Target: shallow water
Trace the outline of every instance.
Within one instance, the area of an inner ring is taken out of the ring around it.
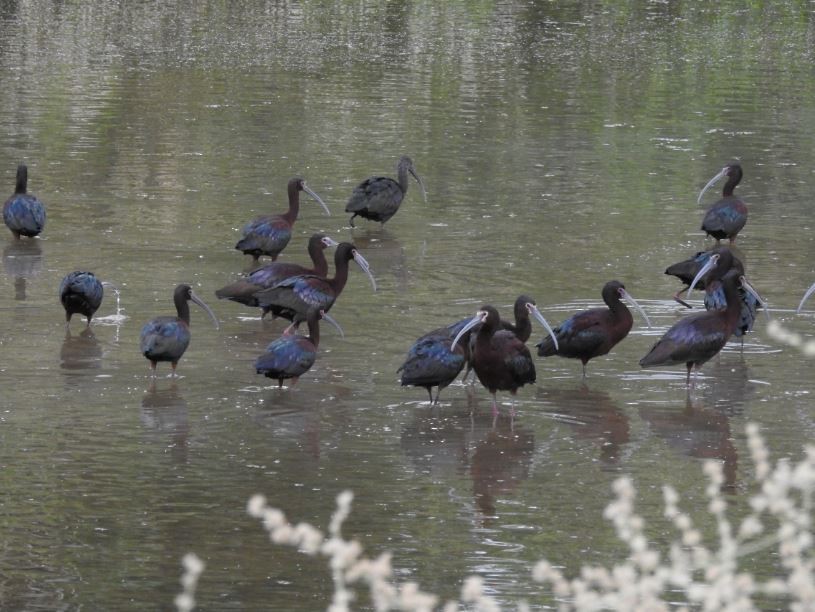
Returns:
[[[46,232],[33,242],[2,238],[0,404],[3,543],[0,596],[2,609],[165,609],[179,588],[180,558],[192,550],[208,564],[197,592],[202,609],[323,609],[329,604],[330,575],[324,563],[272,545],[244,509],[248,496],[261,491],[292,518],[326,527],[339,490],[355,491],[354,511],[344,530],[374,555],[391,549],[397,574],[447,598],[456,597],[462,577],[478,572],[499,601],[551,605],[550,594],[529,580],[529,568],[542,556],[574,573],[582,562],[609,565],[625,553],[602,515],[615,477],[631,474],[654,542],[665,543],[674,535],[662,519],[660,484],[671,482],[705,526],[702,458],[723,461],[732,505],[743,511],[752,471],[743,435],[745,422],[760,422],[774,456],[796,456],[813,435],[811,363],[765,335],[766,323],[705,366],[693,392],[686,392],[683,368],[642,371],[636,362],[684,311],[670,299],[680,284],[661,273],[666,266],[712,244],[697,230],[710,195],[698,206],[697,191],[733,156],[746,168],[739,192],[750,205],[750,218],[738,241],[751,280],[770,304],[771,316],[809,337],[815,329],[813,310],[796,317],[793,310],[815,275],[810,207],[815,129],[811,6],[793,1],[743,9],[739,3],[430,3],[149,3],[11,3],[0,4],[0,171],[10,194],[18,161],[29,163],[29,185],[49,209]],[[397,370],[414,338],[492,303],[507,315],[518,293],[532,294],[550,324],[600,302],[600,288],[617,277],[646,309],[655,327],[647,329],[635,313],[635,328],[610,356],[592,361],[585,382],[578,361],[537,359],[538,383],[519,392],[512,425],[507,396],[494,425],[486,390],[456,383],[442,393],[442,406],[428,407],[424,390],[399,387]],[[286,181],[302,175],[333,211],[330,218],[307,196],[283,260],[305,262],[305,242],[315,230],[355,243],[372,265],[379,291],[356,269],[332,312],[347,336],[324,326],[317,365],[294,388],[279,389],[253,371],[252,361],[284,327],[236,304],[216,301],[213,291],[237,278],[251,263],[233,248],[243,223],[257,214],[284,210]],[[138,347],[139,329],[150,316],[172,313],[172,290],[185,281],[215,309],[221,330],[193,306],[191,346],[179,365],[180,379],[151,379]],[[391,175],[400,154],[411,154],[428,190],[426,204],[414,181],[398,214],[384,227],[363,220],[352,231],[342,210],[353,185],[371,174]],[[89,269],[121,289],[121,312],[110,289],[89,334],[77,319],[67,334],[57,292],[61,277],[74,269]],[[770,555],[755,562],[761,575],[774,573]]]

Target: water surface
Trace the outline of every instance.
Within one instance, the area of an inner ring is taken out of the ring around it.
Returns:
[[[0,596],[3,609],[167,609],[177,591],[181,556],[192,550],[207,563],[197,596],[203,610],[322,610],[329,602],[330,576],[324,563],[272,545],[244,509],[248,496],[261,491],[293,519],[326,527],[339,490],[355,491],[354,511],[345,529],[373,556],[391,549],[399,579],[411,579],[446,598],[456,597],[462,577],[478,572],[499,601],[552,605],[551,595],[528,579],[532,563],[544,556],[572,575],[582,563],[610,565],[625,552],[602,516],[615,477],[631,474],[654,542],[665,543],[674,535],[661,518],[661,485],[670,481],[706,528],[702,459],[723,461],[730,502],[743,513],[752,472],[743,431],[748,420],[760,423],[775,456],[796,456],[813,435],[811,364],[765,335],[765,325],[706,365],[694,391],[686,392],[683,368],[642,371],[636,362],[684,310],[669,299],[679,286],[663,268],[711,244],[698,229],[707,202],[696,204],[697,191],[731,158],[740,158],[746,173],[739,192],[750,205],[750,220],[737,241],[751,279],[786,326],[811,336],[815,315],[793,315],[801,293],[815,278],[810,204],[815,133],[811,6],[793,1],[743,7],[741,3],[340,2],[264,3],[34,3],[0,3],[0,174],[11,193],[16,163],[29,163],[30,187],[49,207],[46,232],[33,242],[2,238],[0,399],[3,548]],[[451,385],[431,408],[423,390],[400,388],[396,371],[413,339],[491,302],[507,315],[518,293],[532,294],[551,324],[598,303],[601,286],[619,278],[650,313],[654,330],[640,322],[610,356],[593,361],[583,382],[579,362],[538,359],[538,383],[519,392],[514,423],[504,414],[493,424],[489,396],[480,386]],[[330,217],[306,198],[285,261],[304,261],[307,238],[317,230],[355,243],[372,264],[380,288],[376,295],[357,270],[333,310],[347,337],[325,328],[317,364],[294,389],[280,389],[255,373],[251,362],[284,327],[236,304],[215,301],[214,291],[248,270],[249,260],[233,249],[243,223],[257,214],[284,210],[286,181],[302,175],[333,211]],[[151,380],[137,344],[140,326],[153,315],[172,313],[172,289],[187,281],[217,310],[221,330],[193,307],[191,345],[179,366],[180,378]],[[401,154],[411,155],[428,189],[426,204],[413,182],[400,212],[385,227],[362,221],[352,230],[342,209],[355,183],[372,174],[391,175]],[[63,274],[85,268],[120,286],[124,320],[109,292],[90,334],[76,320],[67,334],[56,292]],[[760,575],[774,574],[771,556],[756,561]]]

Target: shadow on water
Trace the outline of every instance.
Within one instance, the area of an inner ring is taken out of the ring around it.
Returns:
[[[14,280],[15,300],[21,301],[26,299],[26,289],[27,281],[40,273],[43,263],[42,249],[39,240],[31,239],[16,240],[3,249],[3,266],[6,274]]]
[[[497,503],[514,492],[529,476],[535,449],[535,437],[532,431],[516,424],[510,416],[500,415],[495,419],[488,411],[475,411],[469,404],[466,410],[446,410],[428,406],[416,411],[413,423],[404,426],[400,438],[401,449],[417,469],[435,481],[449,484],[466,475],[472,480],[473,499],[480,514],[480,519],[486,526],[498,517]]]
[[[171,452],[174,462],[181,464],[188,461],[188,438],[190,429],[187,402],[179,391],[176,381],[171,381],[167,388],[159,389],[156,381],[152,380],[141,402],[140,419],[142,423],[146,428],[169,435]]]
[[[86,326],[79,334],[75,335],[68,328],[60,351],[60,366],[63,370],[76,371],[101,369],[102,363],[103,349],[95,335],[93,329]]]
[[[624,448],[630,441],[630,425],[628,416],[621,410],[607,393],[600,391],[592,391],[585,383],[576,388],[568,389],[559,389],[548,387],[539,387],[535,397],[551,405],[558,421],[567,424],[577,439],[593,442],[599,446],[599,459],[606,466],[620,466]]]

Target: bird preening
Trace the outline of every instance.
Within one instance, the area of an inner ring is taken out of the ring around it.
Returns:
[[[701,203],[704,193],[713,185],[726,176],[727,180],[723,188],[722,198],[714,203],[708,210],[703,220],[701,229],[714,238],[717,244],[724,238],[728,238],[731,245],[735,242],[737,235],[746,224],[748,212],[746,204],[732,192],[741,180],[743,175],[741,164],[737,162],[732,162],[728,164],[703,187],[698,196],[697,203]]]

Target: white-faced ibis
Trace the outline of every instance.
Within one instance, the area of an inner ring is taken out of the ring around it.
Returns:
[[[595,308],[577,313],[555,328],[553,337],[557,339],[559,347],[556,347],[552,337],[546,337],[537,345],[538,355],[543,357],[557,355],[567,358],[581,359],[583,367],[583,376],[586,377],[586,365],[589,360],[608,353],[618,343],[627,336],[633,324],[633,316],[621,300],[627,300],[640,312],[650,328],[650,321],[642,308],[627,291],[621,281],[613,280],[606,283],[602,290],[602,298],[608,308]]]
[[[742,177],[742,168],[738,162],[732,162],[727,165],[705,185],[698,197],[698,202],[701,202],[702,197],[708,188],[724,177],[728,179],[723,188],[723,197],[712,205],[705,215],[701,229],[717,240],[717,245],[722,238],[728,238],[731,245],[735,242],[736,236],[746,223],[748,212],[746,204],[739,198],[733,195],[734,188],[738,185]]]
[[[535,300],[527,295],[520,295],[516,300],[513,307],[514,323],[504,319],[500,319],[499,328],[510,332],[514,334],[524,343],[528,341],[532,333],[531,314],[542,324],[549,334],[553,334],[553,330],[548,325],[545,319],[537,308]],[[463,380],[467,380],[466,379],[473,367],[476,337],[479,326],[475,326],[469,337],[469,354],[467,364],[467,368]]]
[[[189,345],[190,339],[190,312],[188,302],[192,301],[201,307],[208,314],[215,324],[216,330],[220,327],[212,310],[194,293],[189,285],[181,284],[175,288],[173,297],[177,316],[161,316],[150,320],[143,326],[140,336],[140,349],[142,353],[150,362],[152,375],[155,376],[157,363],[161,361],[170,361],[172,369],[172,375],[175,376],[177,364]]]
[[[286,247],[292,236],[292,228],[297,218],[299,211],[299,192],[304,191],[316,200],[330,216],[329,209],[319,196],[307,186],[303,178],[291,178],[288,183],[288,192],[289,206],[288,211],[280,215],[267,215],[259,216],[244,226],[242,231],[243,237],[236,245],[236,249],[253,256],[256,262],[261,255],[269,255],[274,262],[282,250]]]
[[[423,197],[426,202],[426,194],[423,182],[417,173],[410,157],[402,156],[397,163],[397,180],[387,177],[377,176],[368,178],[355,187],[346,205],[345,212],[353,213],[350,219],[350,225],[354,228],[354,218],[358,216],[375,221],[379,221],[384,225],[397,211],[408,189],[408,172],[412,175],[421,187]]]
[[[278,380],[278,384],[281,388],[285,379],[292,379],[292,385],[296,383],[299,377],[310,369],[315,362],[319,343],[319,320],[323,313],[317,308],[311,308],[306,315],[305,320],[308,326],[309,336],[304,336],[287,332],[267,346],[265,353],[255,360],[256,372],[269,378]],[[295,321],[299,322],[300,315],[296,315]]]
[[[14,194],[5,201],[3,208],[3,218],[5,223],[17,240],[20,236],[33,237],[41,233],[44,228],[46,220],[46,213],[44,205],[37,197],[32,194],[27,193],[27,184],[28,176],[26,164],[20,164],[17,169],[16,178],[16,185]]]
[[[686,285],[676,292],[673,297],[680,304],[688,308],[693,308],[689,304],[681,299],[680,296],[687,291],[694,279],[702,268],[709,260],[713,250],[701,251],[692,256],[687,259],[669,266],[664,273],[676,277]],[[700,279],[697,283],[700,289],[705,289],[704,280]],[[741,265],[740,259],[736,258],[737,265]]]
[[[519,388],[526,384],[535,382],[536,378],[535,366],[530,353],[525,344],[511,331],[500,329],[500,316],[494,307],[488,305],[481,308],[470,322],[461,329],[450,347],[454,349],[460,339],[475,326],[481,324],[477,334],[473,357],[476,375],[492,396],[492,408],[494,418],[498,415],[496,396],[498,390],[507,390],[514,396]],[[551,329],[547,322],[545,328]]]
[[[729,247],[721,246],[705,252],[707,256],[688,286],[688,295],[698,285],[704,288],[705,292],[704,303],[706,310],[724,310],[727,306],[726,298],[721,280],[725,274],[731,270],[735,270],[741,277],[741,283],[738,289],[740,308],[739,321],[733,335],[743,339],[743,335],[752,330],[758,307],[762,306],[766,312],[766,304],[756,290],[748,281],[746,277],[743,263],[732,251]]]
[[[216,291],[216,296],[220,299],[228,299],[252,307],[259,307],[255,294],[260,291],[267,289],[287,278],[305,274],[311,274],[319,276],[326,276],[328,271],[328,265],[324,252],[325,248],[338,246],[337,242],[324,234],[316,233],[311,236],[308,245],[308,252],[313,265],[311,269],[297,264],[285,262],[274,262],[257,268],[241,279]],[[268,312],[264,309],[261,315],[263,317]]]
[[[87,326],[90,326],[92,317],[101,304],[104,292],[103,285],[93,273],[85,271],[75,271],[66,275],[61,282],[59,290],[60,300],[65,310],[66,316],[66,327],[70,324],[71,317],[76,313],[87,317]]]
[[[400,385],[422,387],[427,390],[431,404],[437,403],[442,389],[448,386],[458,375],[469,358],[470,347],[468,339],[458,343],[455,347],[451,347],[451,342],[471,319],[469,317],[455,323],[431,331],[417,339],[410,348],[404,362],[396,372],[402,372]],[[438,387],[435,400],[431,392],[434,386]]]
[[[639,363],[643,367],[665,366],[685,364],[687,368],[687,382],[689,385],[692,368],[697,368],[716,355],[725,345],[734,332],[739,321],[740,307],[738,288],[742,278],[736,270],[730,270],[721,280],[727,303],[727,309],[695,314],[685,317],[670,328]]]
[[[376,291],[376,284],[367,261],[351,243],[343,242],[338,245],[335,252],[335,276],[331,279],[315,275],[302,275],[288,278],[269,288],[255,294],[259,306],[278,316],[294,321],[294,317],[299,313],[304,320],[310,308],[315,307],[327,313],[342,291],[347,281],[350,259],[355,260],[369,278]]]

